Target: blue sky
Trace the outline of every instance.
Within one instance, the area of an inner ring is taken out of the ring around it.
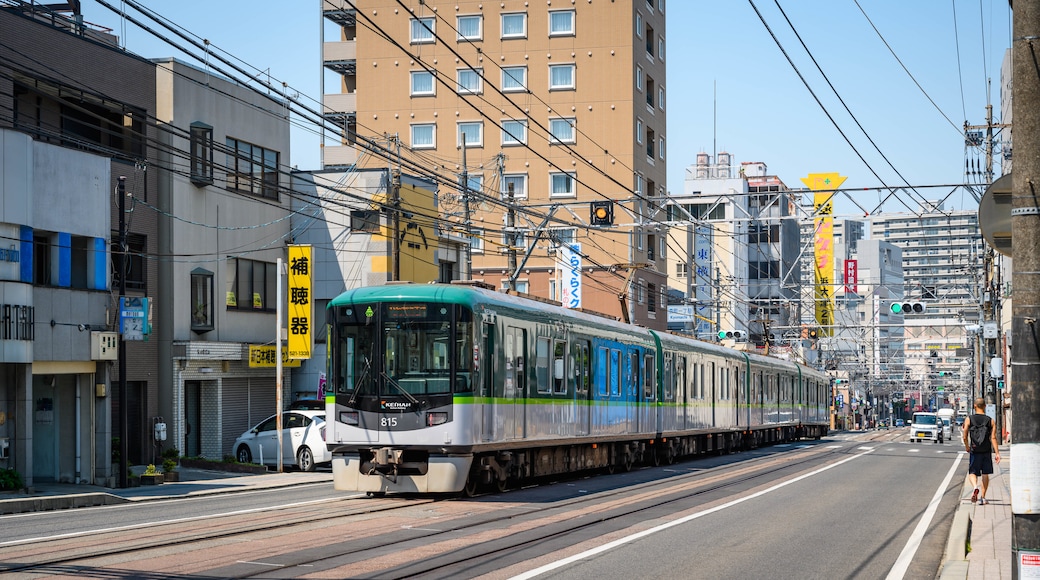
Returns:
[[[836,212],[860,213],[857,205],[873,211],[882,197],[867,188],[913,185],[927,198],[945,197],[952,189],[923,187],[980,180],[965,176],[965,158],[982,160],[981,152],[966,152],[961,133],[964,122],[984,124],[988,88],[996,122],[1000,120],[1000,66],[1011,35],[1011,13],[1005,0],[783,0],[667,1],[668,190],[681,195],[686,167],[694,163],[697,152],[729,151],[735,161],[762,161],[790,187],[802,187],[799,179],[810,173],[835,171],[847,177],[845,188],[863,188],[854,202],[838,199]],[[317,0],[290,3],[261,0],[242,2],[187,0],[160,2],[153,0],[142,3],[167,19],[289,87],[304,99],[319,99],[321,76],[318,35],[322,25]],[[83,1],[85,21],[112,28],[130,50],[149,57],[174,56],[196,65],[200,64],[92,0]],[[294,127],[290,163],[302,169],[315,169],[319,163],[319,137],[312,131]],[[947,208],[966,209],[976,206],[971,196],[957,192],[947,200]],[[780,49],[784,49],[834,121],[830,121]],[[844,107],[817,69],[813,57],[844,101]],[[904,205],[890,198],[885,211],[908,211]],[[810,51],[811,59],[788,24],[784,13]],[[756,7],[778,40],[780,47],[755,12]],[[915,197],[903,193],[898,197],[911,205]],[[125,6],[117,0],[108,0],[116,9]]]

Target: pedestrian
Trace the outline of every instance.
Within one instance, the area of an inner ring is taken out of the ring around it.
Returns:
[[[994,463],[999,463],[1000,457],[993,420],[985,414],[985,401],[982,397],[974,399],[974,413],[963,423],[962,437],[965,447],[969,454],[969,478],[974,488],[971,499],[974,504],[977,500],[979,505],[985,505],[990,473],[994,473]],[[973,429],[980,435],[971,436]]]

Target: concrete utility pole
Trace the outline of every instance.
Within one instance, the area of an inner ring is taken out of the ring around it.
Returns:
[[[400,270],[400,240],[401,242],[400,227],[401,202],[400,198],[401,178],[400,172],[396,170],[391,170],[391,181],[392,233],[393,239],[391,244],[393,257],[393,264],[392,281],[400,281],[401,277]]]
[[[1019,0],[1014,4],[1012,45],[1013,71],[1014,166],[1012,188],[1013,299],[1012,312],[1012,340],[1013,386],[1011,403],[1015,419],[1012,423],[1011,472],[1013,578],[1023,578],[1023,559],[1040,554],[1040,477],[1040,327],[1040,196],[1040,75],[1036,64],[1040,61],[1040,0]],[[1036,573],[1034,566],[1025,572]]]
[[[461,150],[462,170],[461,174],[464,215],[463,225],[466,239],[466,243],[464,247],[464,262],[460,271],[460,278],[463,280],[472,280],[472,235],[469,196],[466,144],[467,137],[466,133],[462,133],[461,140]]]
[[[128,421],[128,400],[126,374],[126,341],[120,327],[118,348],[119,396],[120,420],[120,473],[119,478],[120,488],[128,488],[128,440],[129,436]],[[118,239],[120,256],[119,257],[119,309],[121,312],[126,291],[127,261],[127,250],[125,217],[126,205],[126,176],[118,176],[117,195],[119,199]]]

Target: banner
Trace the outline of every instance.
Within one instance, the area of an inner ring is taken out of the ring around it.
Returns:
[[[858,260],[849,259],[844,262],[844,274],[845,292],[848,293],[858,294]]]
[[[564,244],[560,246],[561,263],[559,265],[561,272],[561,304],[567,308],[581,308],[582,304],[582,261],[579,242],[572,244]]]
[[[833,336],[834,306],[835,287],[834,282],[833,205],[834,190],[839,188],[847,178],[836,173],[810,174],[801,180],[810,190],[814,191],[814,226],[815,286],[815,318],[821,336]]]
[[[275,368],[277,363],[276,354],[276,347],[272,345],[249,344],[249,357],[248,366],[251,368]],[[283,367],[288,367],[297,368],[301,366],[301,360],[288,358],[288,353],[287,349],[282,349],[282,359]]]
[[[312,302],[311,298],[312,282],[312,247],[308,245],[289,245],[288,250],[288,282],[287,287],[288,311],[288,359],[307,359],[311,358],[312,342]]]

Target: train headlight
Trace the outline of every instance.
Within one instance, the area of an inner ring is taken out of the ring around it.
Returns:
[[[359,425],[359,413],[356,411],[342,411],[339,416],[339,420],[343,423],[349,425]]]
[[[427,426],[433,426],[443,424],[447,422],[448,418],[448,414],[445,412],[431,412],[427,414]]]

